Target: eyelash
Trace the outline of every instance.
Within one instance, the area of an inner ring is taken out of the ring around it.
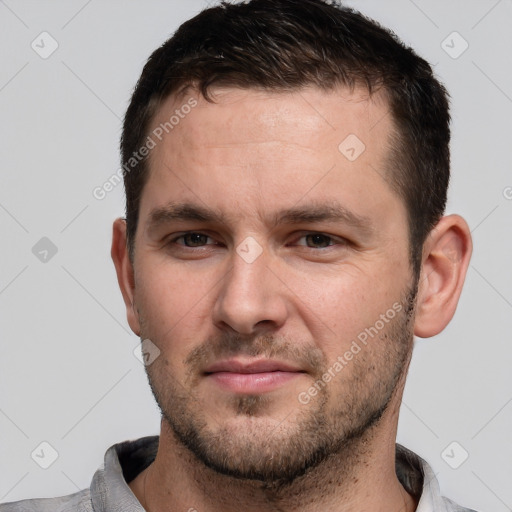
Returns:
[[[309,232],[302,235],[299,240],[306,237],[311,236],[319,236],[323,237],[327,239],[331,242],[328,246],[319,248],[313,247],[309,247],[306,245],[300,245],[309,249],[325,249],[333,246],[337,244],[340,245],[344,245],[348,242],[342,238],[334,237],[330,235],[320,232]],[[202,232],[190,231],[182,234],[169,240],[166,245],[175,244],[181,247],[188,249],[201,249],[209,245],[216,245],[214,244],[206,244],[194,247],[192,247],[182,244],[177,244],[177,241],[189,235],[200,235],[208,238],[212,238],[210,236]]]

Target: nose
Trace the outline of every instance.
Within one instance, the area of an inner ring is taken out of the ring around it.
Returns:
[[[272,264],[272,258],[265,250],[253,261],[244,257],[243,253],[233,253],[231,270],[223,277],[213,310],[213,322],[219,329],[226,329],[230,328],[243,335],[259,334],[277,330],[285,323],[288,314],[286,296],[286,286],[279,277],[277,270]]]

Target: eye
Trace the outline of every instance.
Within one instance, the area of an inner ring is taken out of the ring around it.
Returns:
[[[169,243],[175,244],[181,246],[190,247],[188,248],[201,247],[207,245],[207,241],[212,239],[207,235],[202,233],[196,232],[190,232],[181,235],[170,240]],[[179,240],[183,240],[183,243],[178,243]]]
[[[299,241],[304,239],[307,243],[297,243],[297,245],[307,246],[309,248],[315,248],[320,249],[324,248],[338,244],[342,244],[346,242],[341,239],[336,239],[332,236],[321,233],[310,233],[306,234],[299,238]]]

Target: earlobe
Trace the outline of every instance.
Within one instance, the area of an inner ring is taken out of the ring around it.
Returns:
[[[450,215],[442,218],[431,232],[424,245],[421,273],[419,283],[414,332],[416,336],[426,338],[436,335],[446,327],[454,315],[462,289],[472,252],[472,242],[469,228],[465,220],[457,215]]]
[[[126,225],[126,220],[119,218],[114,221],[113,228],[111,255],[116,271],[118,282],[125,304],[128,322],[132,330],[136,335],[140,336],[140,326],[138,314],[135,304],[135,284],[133,263],[130,260],[127,246]]]

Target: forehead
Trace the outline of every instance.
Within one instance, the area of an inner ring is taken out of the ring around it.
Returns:
[[[369,95],[365,89],[324,91],[314,88],[288,92],[265,91],[250,89],[216,88],[212,94],[213,102],[209,102],[193,89],[175,97],[171,96],[161,105],[153,120],[149,136],[160,135],[149,157],[150,177],[143,193],[143,199],[149,195],[151,200],[141,201],[141,216],[157,203],[163,204],[177,197],[222,210],[228,208],[228,200],[235,215],[273,210],[276,204],[290,207],[306,198],[317,204],[323,200],[330,202],[337,201],[365,217],[370,205],[357,204],[370,201],[375,208],[386,208],[385,202],[398,200],[386,179],[389,139],[393,126],[387,102],[382,94]]]
[[[305,147],[308,142],[323,140],[332,147],[331,141],[344,140],[351,130],[356,132],[361,141],[370,143],[372,152],[376,150],[375,143],[386,142],[393,125],[385,92],[376,92],[371,97],[365,88],[357,87],[353,90],[343,87],[327,91],[312,87],[289,92],[253,89],[240,89],[229,87],[216,87],[211,90],[212,102],[207,101],[198,91],[190,88],[176,96],[172,95],[163,102],[153,119],[153,128],[164,127],[163,137],[170,139],[165,127],[171,120],[173,136],[186,135],[187,140],[182,141],[201,146],[212,143],[261,143],[275,141],[289,142]],[[193,98],[198,104],[191,113],[188,106]],[[179,123],[183,129],[177,129]]]

